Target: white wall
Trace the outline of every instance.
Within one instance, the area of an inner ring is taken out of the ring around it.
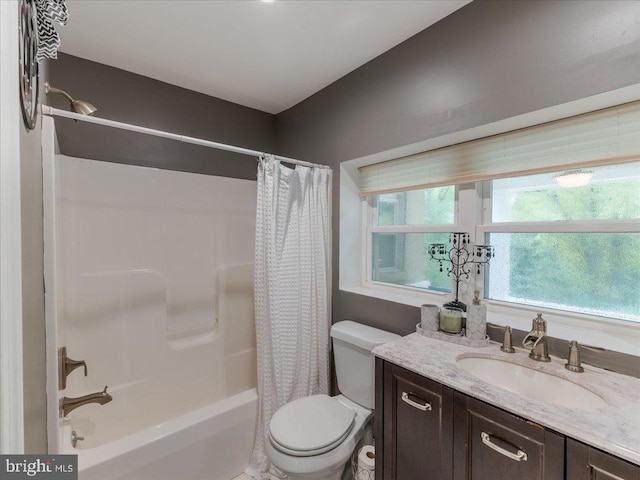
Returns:
[[[22,345],[21,259],[20,180],[20,119],[18,89],[18,22],[18,6],[16,1],[0,2],[0,210],[0,430],[0,452],[18,454],[24,451]]]
[[[4,0],[0,2],[0,203],[1,212],[0,219],[0,342],[0,403],[2,407],[0,418],[0,451],[4,453],[43,453],[47,451],[46,424],[44,307],[43,266],[41,123],[39,119],[34,130],[27,130],[21,116],[18,83],[18,1]],[[39,95],[43,95],[46,64],[40,66],[41,89]]]

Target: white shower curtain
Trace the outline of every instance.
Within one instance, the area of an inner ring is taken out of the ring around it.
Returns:
[[[258,186],[255,257],[255,308],[258,368],[259,413],[255,444],[251,460],[246,473],[257,479],[265,480],[279,476],[265,453],[265,445],[268,441],[269,423],[276,410],[288,402],[304,396],[329,392],[329,342],[331,283],[331,170],[327,168],[310,168],[298,166],[294,170],[282,165],[272,157],[260,159],[258,170]]]

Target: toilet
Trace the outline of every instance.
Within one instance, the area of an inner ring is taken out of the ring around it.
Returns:
[[[344,469],[362,436],[365,427],[372,417],[374,404],[374,358],[371,353],[373,348],[384,343],[400,338],[398,335],[350,321],[341,321],[332,326],[331,333],[338,387],[342,394],[332,397],[323,394],[304,397],[288,403],[276,411],[270,422],[269,441],[266,446],[266,451],[272,463],[292,480],[340,480]]]

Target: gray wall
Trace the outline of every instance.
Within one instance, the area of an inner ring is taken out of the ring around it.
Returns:
[[[49,81],[51,85],[66,91],[74,98],[88,101],[97,107],[99,117],[272,153],[275,151],[275,116],[119,69],[61,53],[57,60],[50,62]],[[255,180],[257,168],[255,158],[141,134],[57,118],[56,127],[61,152],[66,155],[99,160]],[[68,110],[68,102],[60,95],[49,95],[45,103]]]
[[[46,361],[43,266],[43,213],[41,129],[41,117],[34,130],[28,131],[20,117],[20,163],[22,278],[23,350],[24,453],[47,453],[46,418]],[[41,67],[41,95],[44,94],[44,78],[46,78],[46,64]]]
[[[349,74],[306,100],[277,116],[278,154],[331,165],[334,169],[333,252],[334,283],[333,320],[351,319],[402,334],[414,331],[419,319],[419,309],[358,295],[338,291],[339,167],[340,162],[488,123],[637,83],[640,79],[640,3],[607,1],[487,1],[477,0]]]

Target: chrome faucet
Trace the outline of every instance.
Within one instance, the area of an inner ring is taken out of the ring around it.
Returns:
[[[84,405],[92,403],[97,403],[103,405],[109,402],[113,399],[111,395],[107,393],[108,386],[105,386],[104,390],[101,392],[94,393],[79,397],[71,398],[66,396],[60,399],[60,412],[62,417],[66,417],[73,410]]]
[[[542,362],[550,362],[550,358],[548,354],[546,327],[546,321],[542,318],[542,314],[538,313],[537,318],[533,319],[532,325],[532,329],[525,337],[522,343],[523,347],[530,350],[529,357],[534,360]]]

